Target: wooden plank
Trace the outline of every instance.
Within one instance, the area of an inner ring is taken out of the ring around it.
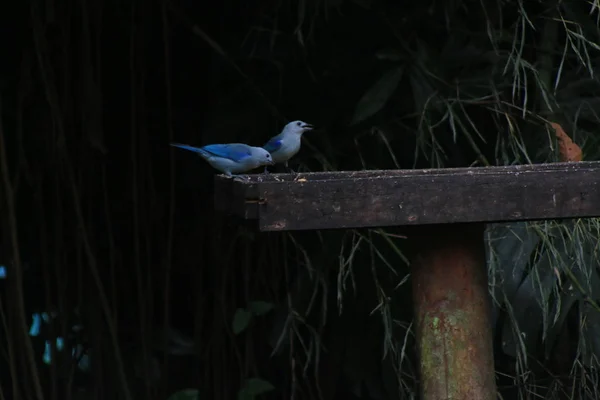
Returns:
[[[477,171],[480,173],[489,173],[496,174],[502,171],[515,173],[517,172],[540,171],[552,171],[569,169],[577,167],[582,168],[600,168],[600,161],[588,161],[576,163],[569,162],[504,166],[461,168],[425,169],[374,170],[346,171],[311,172],[307,173],[289,174],[252,174],[248,175],[250,181],[244,182],[236,180],[244,185],[256,183],[285,182],[300,181],[304,179],[308,181],[348,179],[349,178],[392,177],[423,174],[425,175],[432,174],[436,175],[443,174],[453,175],[465,173],[469,171]],[[223,175],[216,175],[217,180],[233,180]]]
[[[486,222],[584,217],[600,217],[600,162],[580,162],[509,166],[503,167],[333,172],[292,175],[288,174],[254,175],[249,182],[233,182],[237,190],[233,197],[245,206],[230,207],[229,211],[246,218],[257,219],[262,231],[322,229],[434,224],[466,222]]]

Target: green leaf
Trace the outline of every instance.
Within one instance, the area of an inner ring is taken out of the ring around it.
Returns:
[[[274,304],[263,301],[254,301],[249,303],[249,309],[255,314],[253,315],[259,316],[263,315],[267,313],[274,308]]]
[[[356,124],[364,120],[373,115],[382,109],[395,91],[402,77],[404,71],[403,67],[395,67],[382,76],[362,97],[356,106],[354,114],[350,125]]]
[[[380,50],[376,52],[376,55],[375,55],[378,60],[393,61],[397,62],[401,60],[402,60],[403,56],[401,52],[396,49],[392,48],[386,48]]]
[[[196,389],[185,389],[174,393],[170,396],[169,396],[167,400],[197,400],[200,398],[199,395],[199,391]]]
[[[504,324],[502,332],[502,349],[507,355],[517,358],[520,350],[537,351],[539,333],[542,332],[542,340],[546,339],[546,333],[549,325],[550,303],[549,299],[558,278],[554,270],[555,260],[559,257],[566,259],[569,253],[565,241],[558,241],[550,245],[546,244],[540,250],[541,255],[531,268],[528,274],[523,280],[513,298],[509,300],[512,314],[508,323]],[[550,250],[549,246],[553,246],[554,250]]]
[[[238,400],[254,400],[255,396],[251,394],[245,389],[243,387],[238,393]]]
[[[254,394],[252,395],[257,395],[265,393],[274,390],[274,386],[270,382],[263,380],[259,378],[251,378],[246,380],[245,388],[248,392]]]
[[[371,9],[372,0],[352,0],[354,3],[366,9]]]
[[[238,308],[235,313],[233,318],[233,322],[232,326],[234,334],[238,334],[245,330],[250,322],[252,317],[252,313],[247,310],[242,308]]]
[[[251,378],[246,380],[243,388],[240,392],[244,392],[246,396],[250,396],[251,397],[245,397],[253,400],[255,396],[274,390],[274,386],[270,382],[263,380],[259,378]],[[238,398],[240,397],[238,394]]]

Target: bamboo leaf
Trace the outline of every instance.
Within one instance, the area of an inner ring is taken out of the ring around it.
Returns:
[[[170,396],[169,396],[167,400],[196,400],[200,399],[199,392],[197,389],[185,389],[174,393]]]
[[[395,67],[382,76],[363,96],[355,107],[355,111],[352,119],[349,125],[354,125],[366,119],[380,111],[386,104],[396,90],[404,72],[404,67]]]
[[[238,392],[238,400],[254,400],[257,396],[273,390],[274,386],[270,382],[263,380],[259,378],[251,378],[246,380],[244,387]]]
[[[249,324],[252,317],[252,313],[247,310],[242,308],[238,308],[235,313],[233,318],[233,322],[232,326],[234,334],[238,334],[245,330]]]
[[[250,302],[248,306],[252,313],[257,316],[261,316],[267,313],[273,309],[274,305],[270,303],[263,301],[252,301],[254,302]]]

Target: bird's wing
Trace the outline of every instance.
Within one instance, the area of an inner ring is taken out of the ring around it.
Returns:
[[[239,162],[247,158],[252,156],[251,149],[247,145],[235,143],[236,144],[217,144],[209,145],[202,147],[202,151],[203,150],[212,155],[215,156],[232,160],[232,161]]]
[[[280,134],[271,138],[263,147],[266,150],[271,153],[276,151],[280,149],[282,145],[283,136],[284,135]]]

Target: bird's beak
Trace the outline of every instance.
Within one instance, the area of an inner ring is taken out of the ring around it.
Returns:
[[[314,126],[310,124],[305,124],[301,127],[307,130],[313,130],[314,128]]]

